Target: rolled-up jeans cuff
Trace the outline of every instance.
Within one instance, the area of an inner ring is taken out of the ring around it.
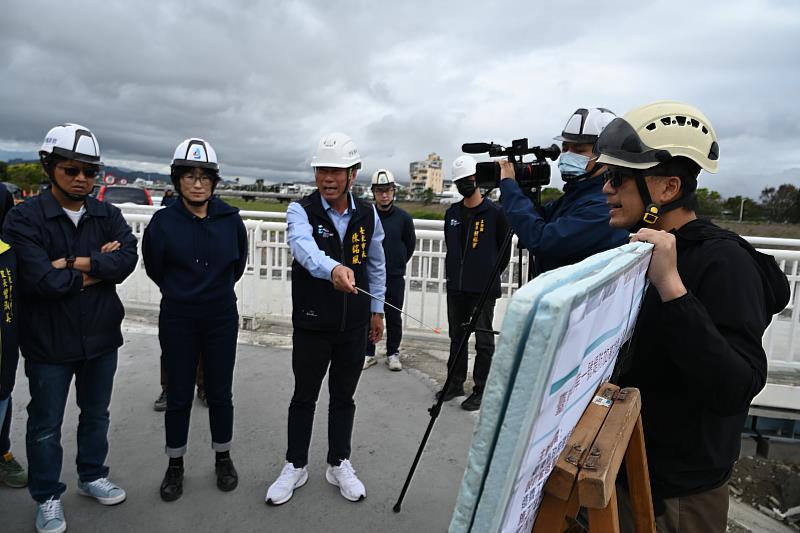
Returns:
[[[178,448],[165,447],[165,452],[169,458],[176,458],[183,457],[187,450],[187,446],[185,445]]]
[[[212,449],[216,452],[225,452],[230,450],[232,441],[229,441],[225,443],[220,443],[212,442]]]

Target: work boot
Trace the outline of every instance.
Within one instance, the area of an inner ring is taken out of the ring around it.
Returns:
[[[376,358],[373,356],[365,356],[364,363],[362,369],[363,370],[365,370],[374,365],[377,363]]]
[[[481,405],[482,399],[482,391],[477,392],[473,391],[471,395],[465,400],[461,404],[462,409],[469,411],[474,411],[479,410]]]
[[[24,488],[27,484],[27,474],[24,468],[17,462],[12,453],[8,451],[0,457],[0,482],[12,488]]]
[[[165,411],[167,407],[167,395],[166,390],[162,390],[159,396],[155,401],[153,407],[154,411],[161,412]]]
[[[215,463],[215,468],[217,479],[217,487],[222,491],[226,492],[234,490],[238,484],[238,474],[234,466],[230,457],[224,457],[226,458],[217,459]]]
[[[163,501],[168,502],[174,501],[180,498],[182,494],[182,490],[184,471],[183,467],[179,466],[169,466],[165,474],[165,476],[160,487],[160,495]]]
[[[464,384],[458,385],[451,384],[445,392],[445,390],[441,390],[436,393],[436,397],[437,401],[440,397],[444,396],[443,401],[449,401],[459,396],[464,396],[465,394],[463,387]]]
[[[35,525],[37,533],[62,533],[66,531],[67,527],[64,515],[63,508],[61,501],[54,496],[45,502],[38,505]]]
[[[288,501],[292,497],[294,490],[303,486],[308,480],[307,467],[295,468],[291,462],[286,462],[277,480],[268,488],[265,499],[265,503],[269,505],[280,505]]]
[[[348,500],[355,502],[362,500],[366,497],[366,491],[364,485],[358,478],[349,460],[345,459],[341,461],[340,465],[335,467],[330,465],[326,468],[326,480],[333,485],[339,487],[341,495]]]
[[[395,353],[387,357],[386,363],[391,371],[398,371],[402,370],[402,366],[399,354]]]

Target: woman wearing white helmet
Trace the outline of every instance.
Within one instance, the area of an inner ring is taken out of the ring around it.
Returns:
[[[238,315],[234,286],[244,272],[248,251],[246,230],[237,209],[212,195],[220,177],[216,154],[210,143],[198,138],[191,138],[182,142],[174,152],[170,175],[180,200],[154,214],[144,233],[142,252],[147,275],[161,288],[162,296],[159,319],[159,338],[166,368],[167,406],[165,415],[166,447],[169,464],[159,492],[164,501],[174,501],[182,495],[183,457],[187,448],[189,424],[199,353],[202,360],[213,449],[216,453],[215,468],[218,488],[223,491],[235,490],[239,477],[230,458],[233,424],[232,384],[238,329]]]

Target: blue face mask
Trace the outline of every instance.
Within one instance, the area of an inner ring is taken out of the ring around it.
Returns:
[[[562,152],[562,153],[559,159],[558,167],[562,177],[573,177],[581,175],[586,172],[586,168],[589,162],[589,157],[571,152]]]

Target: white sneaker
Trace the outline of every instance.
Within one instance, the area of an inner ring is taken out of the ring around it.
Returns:
[[[326,480],[333,485],[338,486],[343,497],[354,502],[360,501],[366,497],[366,491],[362,482],[358,479],[352,466],[349,460],[343,459],[339,467],[328,466],[326,472]]]
[[[61,501],[52,496],[50,499],[43,503],[38,505],[35,525],[37,533],[62,533],[66,531],[67,527],[64,516],[63,507]]]
[[[402,370],[402,366],[399,354],[388,355],[386,362],[390,371],[398,371]]]
[[[376,358],[373,356],[365,356],[364,362],[362,370],[365,370],[374,365],[377,363]]]
[[[268,488],[265,499],[265,503],[272,505],[280,505],[288,501],[292,497],[294,490],[301,487],[307,482],[308,478],[307,468],[305,466],[301,468],[295,468],[292,463],[286,462],[277,480]]]

